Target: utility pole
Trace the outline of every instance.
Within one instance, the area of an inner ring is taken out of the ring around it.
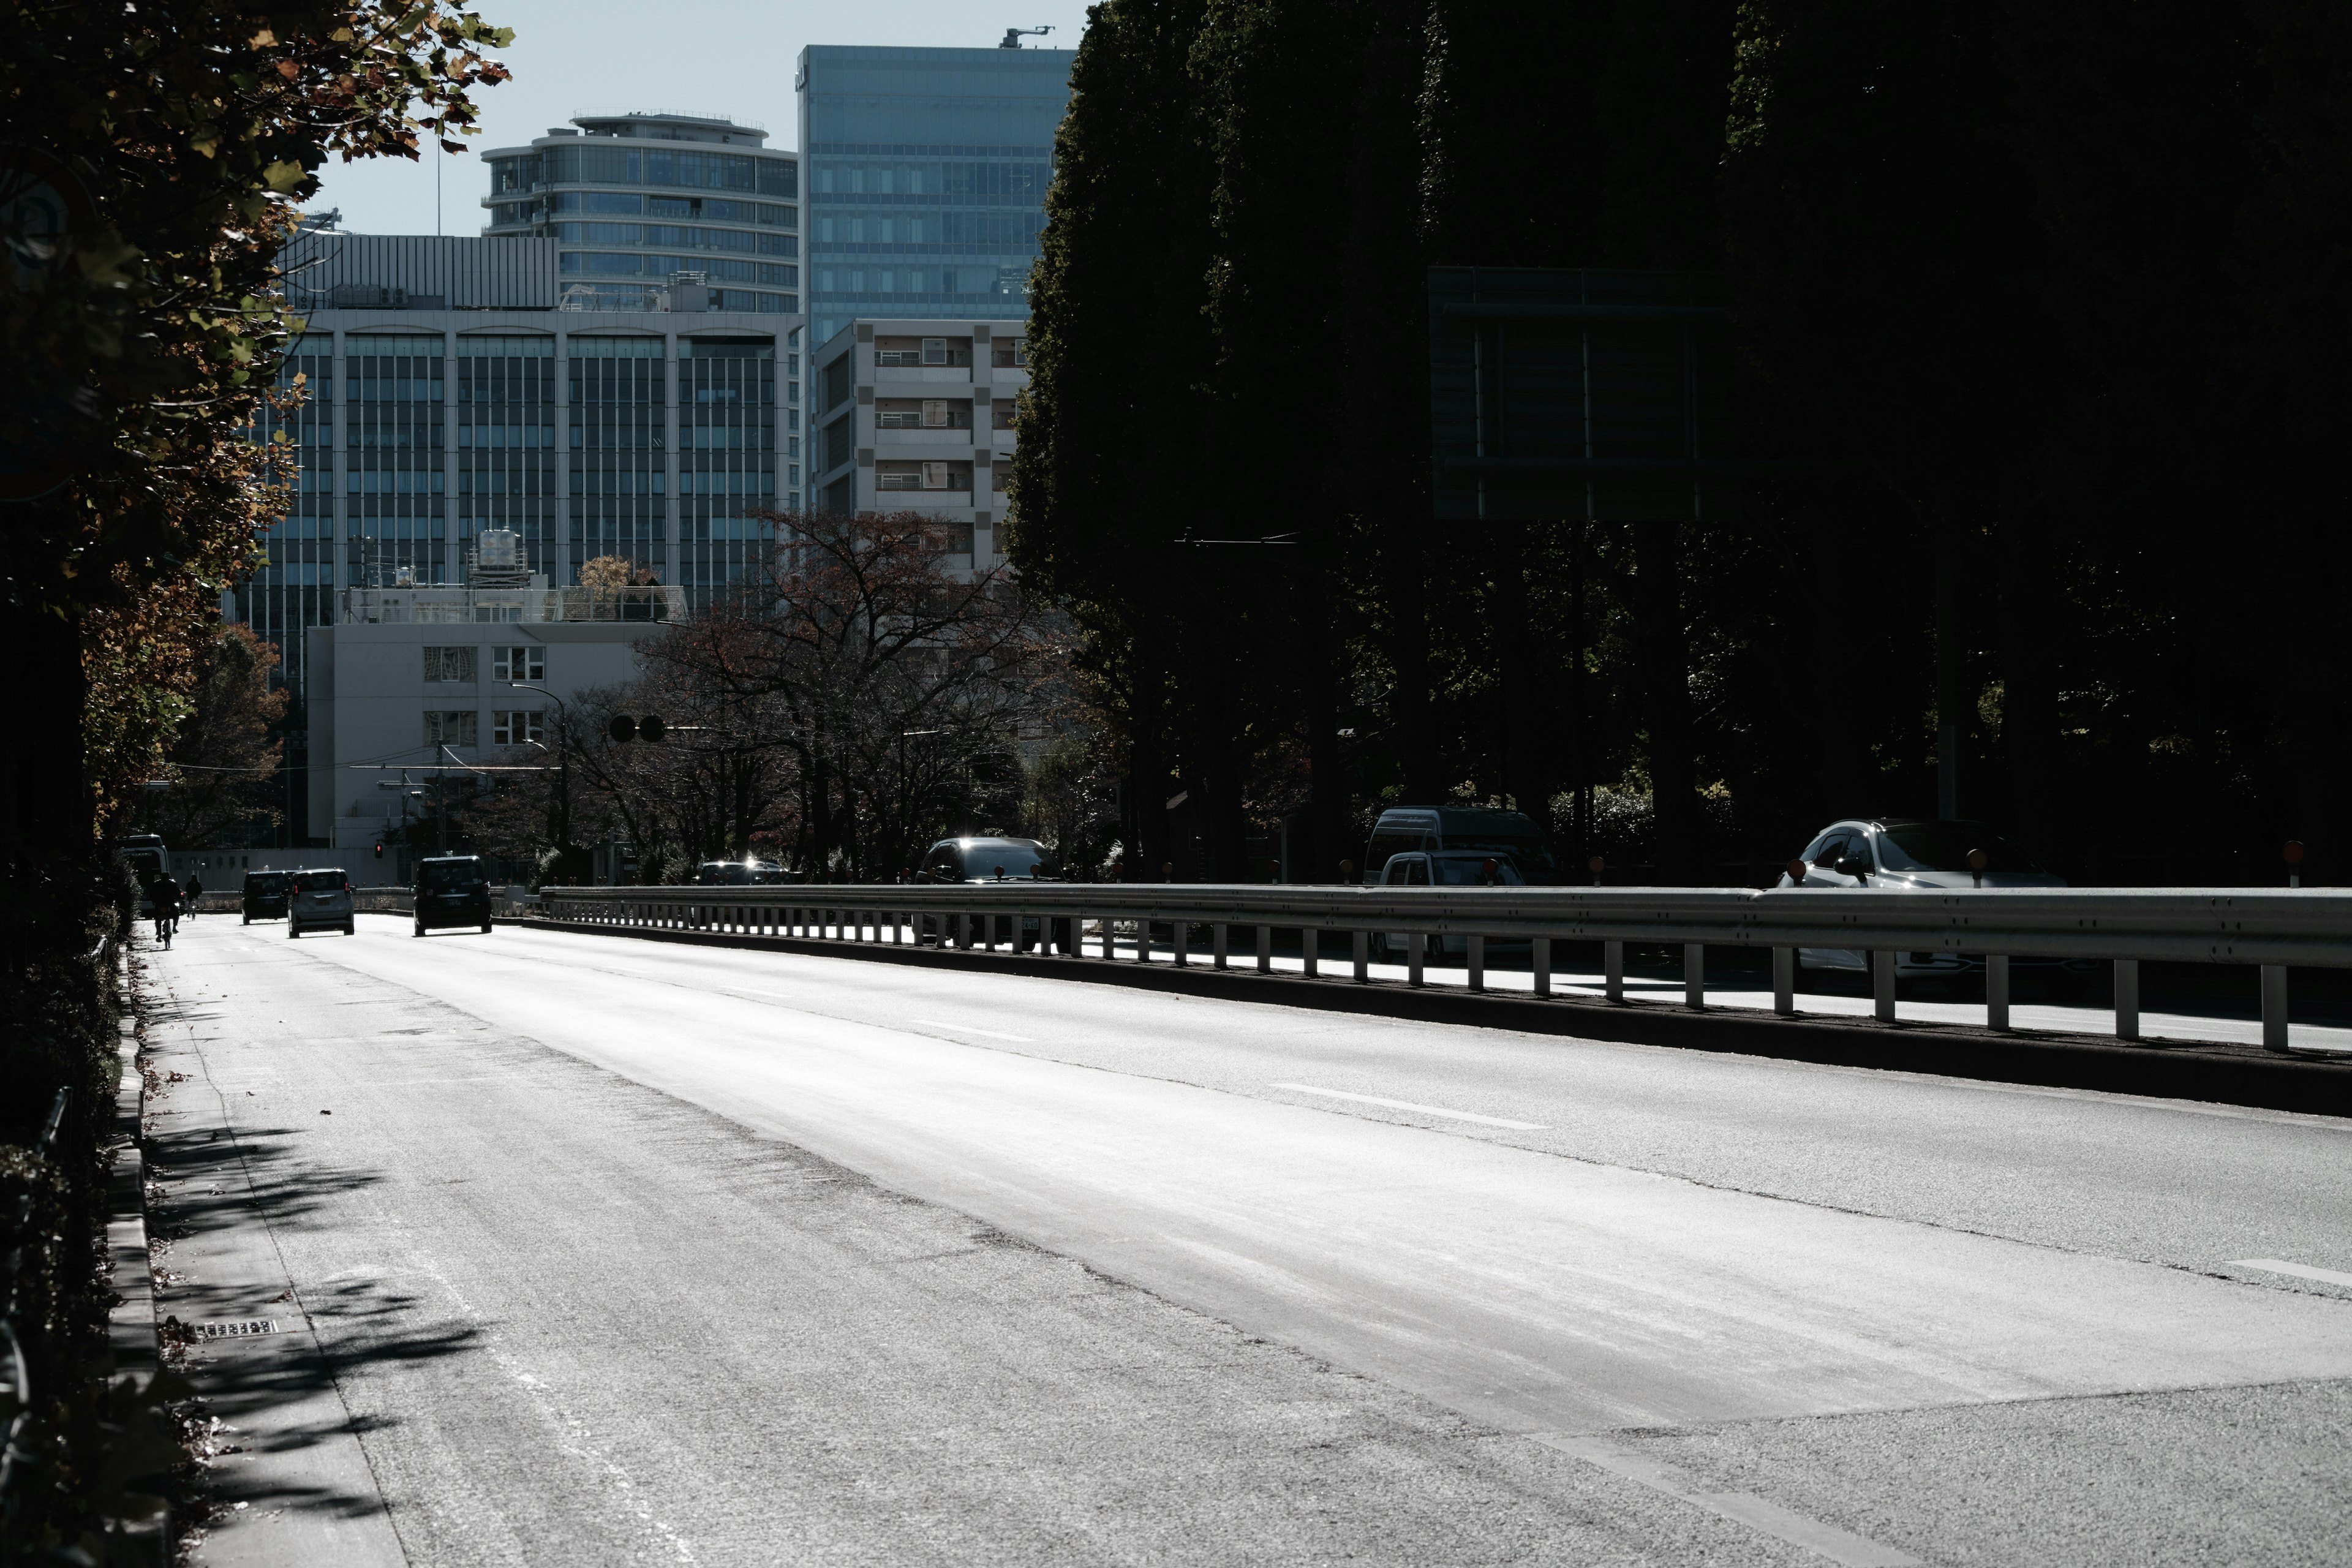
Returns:
[[[1960,816],[1959,772],[1965,693],[1961,638],[1960,574],[1961,567],[1958,529],[1946,509],[1939,509],[1935,521],[1935,583],[1937,792],[1937,817],[1949,821]]]

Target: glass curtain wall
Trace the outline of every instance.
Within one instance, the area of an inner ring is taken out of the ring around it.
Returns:
[[[767,314],[796,314],[801,283],[797,160],[786,153],[698,148],[679,142],[718,134],[756,142],[765,132],[717,121],[667,125],[661,116],[581,120],[592,132],[617,124],[625,133],[542,137],[529,153],[492,158],[488,233],[533,233],[561,239],[560,265],[570,296],[590,309],[597,296],[662,288],[677,273],[698,275],[711,287],[710,309]]]
[[[812,47],[803,51],[799,81],[809,269],[805,296],[815,343],[823,343],[855,317],[1012,319],[1025,315],[1027,278],[1036,256],[1055,132],[1066,108],[1071,51]]]
[[[530,570],[560,583],[563,576],[556,533],[554,339],[549,334],[505,334],[459,337],[457,438],[459,522],[458,567],[469,565],[471,541],[486,527],[509,527],[520,536]]]
[[[446,405],[445,338],[438,332],[345,335],[345,450],[347,580],[356,586],[395,584],[404,571],[412,582],[426,584],[454,580],[443,552]]]
[[[267,410],[255,436],[265,440],[280,429],[289,437],[292,473],[280,472],[293,489],[289,514],[274,524],[262,538],[264,565],[235,588],[235,617],[279,648],[284,679],[294,690],[296,710],[301,700],[305,627],[327,623],[332,612],[335,363],[331,333],[298,338],[282,365],[277,382],[280,395],[291,395],[299,374],[303,398],[300,407]],[[298,710],[289,716],[298,727],[301,721]]]
[[[775,511],[778,500],[778,471],[775,343],[772,340],[681,340],[678,344],[679,414],[680,570],[683,582],[698,604],[759,562],[773,535],[773,523],[751,513]]]
[[[615,555],[628,562],[633,574],[664,574],[667,557],[666,444],[669,395],[664,341],[652,336],[596,336],[573,333],[566,341],[570,429],[570,559],[575,578],[581,563]]]

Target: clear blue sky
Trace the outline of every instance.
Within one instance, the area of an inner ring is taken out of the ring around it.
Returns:
[[[656,109],[726,115],[763,124],[772,148],[797,146],[793,76],[799,50],[808,43],[983,47],[997,43],[1007,26],[1054,26],[1054,33],[1024,44],[1075,48],[1085,22],[1085,0],[1004,0],[994,7],[938,0],[870,0],[861,5],[709,0],[687,5],[621,5],[613,0],[476,0],[487,20],[516,29],[516,40],[503,57],[515,79],[480,95],[483,134],[467,142],[470,149],[521,145],[581,112]],[[427,152],[420,163],[386,158],[356,164],[329,163],[310,210],[340,207],[347,230],[365,233],[434,233],[437,164],[443,233],[478,233],[487,176],[474,151],[453,156]]]

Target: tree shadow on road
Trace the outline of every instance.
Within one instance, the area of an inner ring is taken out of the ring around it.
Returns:
[[[208,1488],[221,1498],[250,1497],[256,1505],[358,1516],[383,1507],[374,1491],[305,1484],[274,1466],[263,1477],[241,1475],[236,1454],[293,1454],[339,1436],[384,1429],[394,1423],[352,1414],[345,1401],[351,1384],[383,1368],[446,1360],[478,1347],[480,1327],[449,1321],[443,1308],[373,1273],[339,1276],[296,1292],[277,1247],[289,1234],[324,1226],[336,1205],[386,1180],[382,1173],[360,1167],[322,1168],[305,1154],[302,1131],[285,1126],[230,1131],[216,1123],[148,1133],[146,1148],[159,1318],[167,1355],[200,1392],[196,1407],[183,1416],[194,1449],[208,1459]]]

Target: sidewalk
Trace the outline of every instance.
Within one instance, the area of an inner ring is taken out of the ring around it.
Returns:
[[[275,1228],[308,1207],[305,1177],[283,1131],[234,1121],[204,1058],[205,1040],[217,1015],[179,991],[158,965],[148,968],[147,1065],[163,1082],[147,1103],[149,1193],[157,1235],[169,1240],[151,1310],[170,1341],[185,1343],[184,1372],[221,1426],[205,1486],[214,1507],[195,1527],[188,1562],[241,1568],[373,1568],[407,1563],[337,1384],[335,1369],[279,1253]]]

